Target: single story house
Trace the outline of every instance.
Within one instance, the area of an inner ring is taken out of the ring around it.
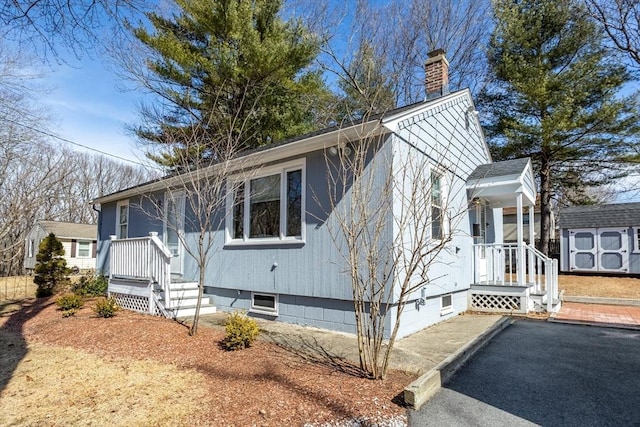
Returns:
[[[536,195],[535,182],[529,158],[493,163],[469,90],[448,91],[448,64],[442,51],[435,51],[427,62],[427,100],[342,126],[337,126],[272,145],[241,157],[243,170],[254,168],[251,175],[230,174],[225,207],[218,213],[227,219],[210,231],[214,249],[207,265],[203,312],[245,310],[252,316],[355,333],[354,297],[347,267],[331,231],[337,220],[337,210],[353,201],[348,190],[336,204],[329,203],[334,190],[327,177],[338,152],[348,157],[357,143],[374,146],[367,161],[367,174],[378,187],[369,192],[371,199],[385,197],[392,205],[387,221],[378,229],[388,250],[406,256],[406,248],[396,242],[425,232],[429,240],[414,253],[427,258],[430,248],[445,242],[427,271],[417,271],[408,277],[402,269],[392,270],[391,283],[428,277],[427,283],[413,291],[402,314],[398,338],[468,310],[523,312],[534,309],[554,310],[558,307],[556,265],[524,241],[523,223],[526,207],[531,219]],[[94,199],[100,212],[97,269],[109,277],[109,291],[123,307],[154,314],[184,316],[192,314],[199,268],[181,244],[196,245],[198,231],[182,227],[177,233],[185,238],[177,240],[172,225],[190,223],[179,181],[174,175]],[[516,206],[518,241],[512,245],[502,242],[502,208]],[[164,218],[148,216],[150,200],[164,207]],[[409,165],[426,167],[428,178],[417,179],[409,170]],[[429,194],[407,206],[405,201],[426,186],[430,186]],[[273,220],[267,224],[256,213],[266,211]],[[415,204],[426,204],[429,208],[412,215]],[[391,304],[398,304],[398,288],[392,288]],[[387,316],[386,332],[395,322],[395,314]],[[415,228],[403,228],[398,219],[404,219]]]
[[[65,253],[64,257],[67,263],[67,267],[76,272],[95,269],[97,246],[97,228],[95,224],[84,224],[65,222],[39,220],[27,235],[25,243],[24,270],[31,275],[35,267],[36,263],[36,256],[39,250],[40,242],[48,235],[52,233],[61,241]]]
[[[559,213],[560,245],[561,252],[560,261],[560,268],[562,272],[581,272],[627,274],[640,274],[640,202],[597,205],[574,206],[561,209]]]

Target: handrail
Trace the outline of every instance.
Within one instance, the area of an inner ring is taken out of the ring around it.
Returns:
[[[126,239],[118,239],[111,235],[110,260],[110,277],[127,277],[147,280],[151,293],[155,283],[164,291],[166,296],[165,307],[169,309],[171,304],[169,296],[171,287],[170,270],[171,253],[157,236],[157,232],[150,232],[149,236]]]
[[[534,292],[547,295],[547,309],[551,310],[554,300],[558,298],[558,292],[557,261],[548,257],[531,245],[525,244],[521,246],[516,243],[486,243],[484,244],[474,244],[474,279],[476,283],[481,284],[504,286],[515,285],[532,287]]]

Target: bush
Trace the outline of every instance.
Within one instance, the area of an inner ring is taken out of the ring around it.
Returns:
[[[62,244],[52,232],[39,244],[39,251],[35,258],[37,262],[34,269],[35,276],[33,281],[37,286],[36,297],[45,297],[50,296],[58,290],[61,285],[68,283],[68,270],[66,266],[66,260],[63,258],[64,254],[64,249]]]
[[[94,311],[98,317],[107,318],[113,317],[120,308],[117,304],[116,299],[112,296],[107,298],[103,298],[97,301]]]
[[[71,293],[62,296],[57,299],[56,302],[60,309],[66,311],[75,309],[76,310],[83,306],[83,301],[81,296]]]
[[[230,351],[242,349],[249,347],[257,337],[259,333],[259,327],[256,321],[242,313],[238,312],[233,313],[228,315],[225,324],[226,335],[222,342],[223,348]]]
[[[103,296],[106,294],[108,286],[108,282],[107,278],[101,275],[97,276],[91,275],[84,275],[79,278],[78,282],[73,285],[72,289],[75,294],[83,296]]]

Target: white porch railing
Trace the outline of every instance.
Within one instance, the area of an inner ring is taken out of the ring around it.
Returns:
[[[116,239],[116,236],[111,236],[110,257],[110,278],[130,279],[148,282],[150,310],[152,309],[150,301],[155,301],[153,293],[153,285],[157,284],[168,296],[170,292],[170,263],[171,253],[157,236],[156,232],[151,232],[148,237],[121,239]],[[165,300],[165,308],[170,309],[170,297]]]
[[[529,286],[534,294],[547,294],[547,310],[551,311],[554,302],[558,297],[558,268],[557,261],[546,256],[531,245],[526,245],[494,243],[495,244],[474,244],[474,278],[476,284],[500,286]]]

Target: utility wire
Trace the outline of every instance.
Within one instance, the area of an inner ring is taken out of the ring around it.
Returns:
[[[113,154],[85,145],[76,142],[59,136],[49,132],[25,124],[6,117],[0,117],[0,119],[17,125],[33,131],[47,136],[73,145],[110,157],[123,161],[146,167],[150,166],[140,162],[129,159]],[[161,168],[155,166],[151,166],[155,169],[162,170]]]

